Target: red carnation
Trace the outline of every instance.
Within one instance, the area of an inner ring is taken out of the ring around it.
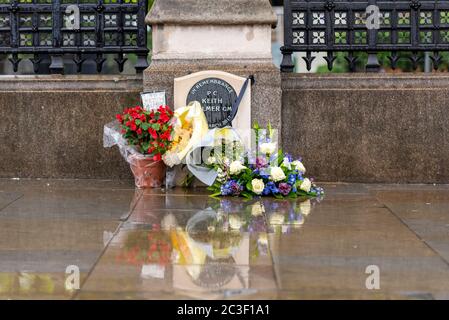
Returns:
[[[158,137],[157,133],[153,128],[149,128],[148,131],[152,137],[153,139],[157,139]]]
[[[125,109],[123,114],[117,114],[116,118],[122,125],[121,127],[123,136],[127,139],[129,144],[132,145],[137,146],[139,150],[145,154],[149,154],[155,157],[155,160],[160,160],[167,150],[169,149],[173,131],[173,127],[167,123],[173,118],[173,113],[169,107],[165,106],[160,106],[158,109],[149,111],[145,110],[140,106],[133,106],[135,107]],[[144,134],[147,129],[148,135]]]
[[[160,116],[160,121],[164,122],[162,123],[167,123],[170,119],[170,117],[164,112],[162,112]]]
[[[160,137],[161,139],[166,140],[170,140],[171,138],[171,130],[166,130]]]

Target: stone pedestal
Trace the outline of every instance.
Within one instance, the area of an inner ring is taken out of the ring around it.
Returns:
[[[276,16],[272,10],[269,0],[235,0],[221,1],[199,0],[157,0],[146,19],[147,23],[152,26],[153,38],[153,49],[151,66],[144,71],[144,90],[165,90],[167,94],[167,102],[170,106],[174,105],[173,89],[175,78],[182,77],[195,72],[209,70],[223,71],[244,77],[253,76],[255,81],[252,86],[251,97],[251,121],[257,121],[264,126],[269,120],[275,128],[281,130],[281,79],[279,70],[272,64],[271,43],[271,29],[276,23]]]

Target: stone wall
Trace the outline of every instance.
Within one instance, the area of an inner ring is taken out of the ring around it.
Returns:
[[[407,74],[388,75],[380,74],[316,75],[282,74],[282,132],[285,150],[296,155],[302,155],[310,174],[321,181],[440,183],[449,183],[449,76],[443,75]],[[102,127],[125,107],[138,103],[142,85],[142,77],[80,76],[26,76],[14,77],[2,76],[0,80],[0,177],[28,177],[122,179],[131,177],[129,169],[116,148],[104,149],[102,145]]]
[[[282,120],[283,124],[284,149],[296,155],[302,155],[311,175],[322,181],[412,183],[449,183],[449,75],[403,74],[370,74],[316,75],[283,74],[282,86],[283,92]]]
[[[41,177],[58,178],[102,178],[111,179],[130,178],[131,174],[128,166],[120,156],[117,148],[104,149],[102,143],[103,125],[113,120],[116,113],[120,112],[124,106],[132,106],[139,102],[142,89],[142,77],[108,76],[1,76],[0,80],[0,177],[37,178]]]

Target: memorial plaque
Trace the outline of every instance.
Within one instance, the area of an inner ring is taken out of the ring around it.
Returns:
[[[188,94],[186,104],[188,104],[193,101],[197,101],[201,104],[209,125],[209,129],[216,128],[221,128],[232,125],[232,122],[238,110],[238,106],[234,106],[236,100],[238,95],[233,86],[224,80],[217,78],[207,78],[198,82],[193,86]]]
[[[197,101],[201,104],[210,128],[221,128],[231,126],[237,130],[245,131],[251,129],[251,85],[248,85],[242,100],[236,111],[233,107],[246,81],[246,78],[220,71],[202,71],[179,78],[176,78],[174,82],[174,105],[175,109],[183,107],[192,101]]]

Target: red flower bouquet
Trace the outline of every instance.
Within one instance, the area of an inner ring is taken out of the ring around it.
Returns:
[[[157,110],[147,111],[139,106],[135,106],[137,107],[125,109],[123,113],[116,116],[122,127],[122,133],[129,145],[136,146],[141,154],[152,156],[154,161],[159,161],[171,145],[173,131],[173,127],[170,123],[173,116],[173,111],[167,106],[160,106]]]
[[[166,167],[162,160],[162,157],[170,147],[174,130],[171,121],[173,117],[173,111],[167,106],[161,106],[157,109],[148,111],[139,106],[135,107],[125,109],[123,113],[116,116],[121,125],[121,133],[131,147],[133,145],[140,154],[130,156],[128,160],[135,178],[136,186],[140,188],[153,187],[161,187],[165,177]]]

